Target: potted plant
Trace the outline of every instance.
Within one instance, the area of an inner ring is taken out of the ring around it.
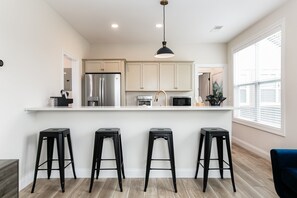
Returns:
[[[206,96],[206,100],[204,100],[209,102],[211,106],[220,106],[222,102],[227,98],[225,97],[223,97],[223,88],[221,84],[221,86],[216,82],[214,82],[213,85],[213,94],[211,95]]]

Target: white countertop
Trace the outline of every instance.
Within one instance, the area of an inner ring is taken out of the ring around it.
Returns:
[[[216,106],[155,106],[151,107],[143,106],[126,106],[110,107],[104,106],[106,107],[97,107],[82,106],[78,107],[35,107],[25,108],[25,111],[31,112],[52,111],[220,111],[233,110],[233,106],[222,106],[224,107]]]

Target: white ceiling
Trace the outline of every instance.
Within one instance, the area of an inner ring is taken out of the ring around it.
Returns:
[[[125,43],[150,43],[162,41],[162,29],[157,29],[155,25],[162,22],[162,7],[159,3],[159,0],[44,0],[57,12],[77,31],[91,43],[112,43],[116,44]],[[169,42],[182,43],[225,43],[245,29],[287,1],[288,0],[169,0],[169,4],[166,7],[166,39]],[[220,25],[224,26],[219,32],[213,32],[209,31],[216,25]],[[116,31],[110,27],[112,23],[118,23],[119,27]]]

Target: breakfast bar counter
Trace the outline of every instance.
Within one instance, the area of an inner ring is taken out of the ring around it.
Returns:
[[[150,128],[172,128],[173,134],[177,178],[193,178],[195,173],[197,158],[200,129],[204,127],[218,127],[223,128],[229,131],[231,137],[232,129],[232,113],[233,107],[174,107],[170,106],[166,107],[156,107],[128,106],[126,107],[37,107],[25,109],[28,114],[36,122],[36,139],[40,131],[49,128],[70,128],[76,169],[78,177],[89,178],[90,176],[95,131],[101,128],[120,128],[122,139],[124,160],[126,176],[131,178],[135,177],[142,178],[145,176],[145,171],[149,132]],[[156,140],[153,153],[153,158],[168,158],[168,150],[166,141]],[[112,158],[114,154],[112,142],[109,138],[104,145],[102,158]],[[151,171],[151,177],[171,177],[170,171]],[[100,171],[100,177],[116,177],[116,171]],[[152,166],[169,168],[169,162],[153,162]],[[219,177],[218,171],[209,171],[210,177]],[[103,162],[102,167],[107,166],[115,166],[115,162]],[[68,173],[66,170],[66,176],[72,177],[71,168]],[[202,177],[202,171],[200,171],[198,177]],[[216,149],[211,153],[216,156]],[[215,141],[213,141],[213,146],[216,146]],[[37,149],[37,140],[35,145]],[[225,175],[228,176],[228,170]],[[214,166],[218,165],[214,162]]]
[[[112,107],[107,106],[97,107],[81,106],[79,107],[40,107],[26,108],[25,110],[29,112],[53,111],[220,111],[231,110],[234,108],[230,106],[219,107],[221,106],[124,106],[116,107],[118,106]]]

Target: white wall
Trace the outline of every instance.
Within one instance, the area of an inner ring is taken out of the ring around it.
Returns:
[[[20,173],[20,188],[32,182],[32,173],[34,166],[37,147],[37,138],[38,134],[37,127],[33,116],[28,115],[24,110],[26,107],[35,106],[43,106],[47,105],[49,97],[55,95],[59,95],[59,91],[62,87],[63,51],[73,55],[78,60],[84,59],[89,51],[89,43],[72,29],[67,23],[42,1],[38,0],[23,1],[17,0],[1,0],[0,3],[1,10],[0,15],[0,57],[4,62],[4,66],[0,68],[0,158],[19,159],[20,163],[19,173]],[[57,126],[52,122],[52,127],[62,127],[61,125]]]
[[[285,77],[283,80],[285,84],[285,99],[284,103],[285,113],[285,130],[286,136],[284,137],[265,132],[257,129],[233,123],[233,132],[234,142],[237,142],[264,157],[269,158],[269,151],[273,148],[297,148],[296,114],[297,110],[296,102],[297,92],[296,93],[297,87],[297,61],[296,57],[297,47],[297,27],[296,23],[297,15],[297,1],[293,0],[290,0],[280,8],[251,27],[239,35],[228,44],[228,60],[230,67],[233,65],[232,60],[232,48],[256,34],[260,32],[280,19],[285,18],[285,30],[284,34],[285,38],[285,64],[284,73]],[[230,80],[229,83],[229,98],[232,98],[232,72],[233,74],[232,67],[229,71]]]
[[[90,51],[89,58],[104,58],[108,59],[119,58],[123,58],[129,61],[160,61],[160,59],[154,58],[154,55],[161,46],[161,41],[160,43],[148,44],[124,44],[120,45],[114,44],[93,44]],[[172,43],[168,43],[167,46],[175,53],[175,57],[166,60],[172,61],[176,60],[181,61],[194,61],[200,64],[227,64],[227,57],[226,53],[227,51],[227,44],[190,44]]]

